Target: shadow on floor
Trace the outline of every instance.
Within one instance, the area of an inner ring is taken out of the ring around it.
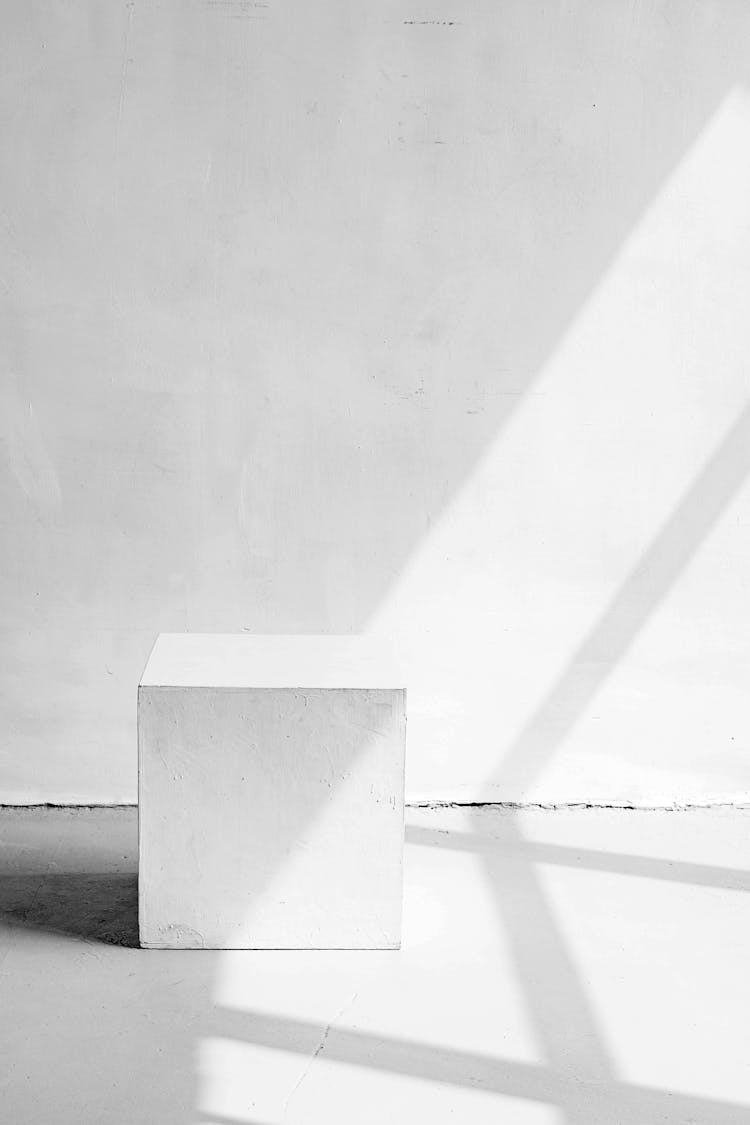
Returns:
[[[17,924],[84,939],[132,948],[138,948],[138,894],[137,873],[90,873],[50,873],[41,877],[37,874],[0,874],[0,924]]]
[[[518,816],[510,811],[494,817],[491,825],[478,809],[473,831],[461,832],[409,824],[406,831],[407,844],[477,852],[484,862],[488,888],[498,908],[503,931],[516,962],[518,983],[524,993],[530,1018],[543,1049],[543,1061],[536,1063],[492,1053],[480,1053],[362,1029],[256,1010],[216,1007],[209,1033],[215,1037],[331,1063],[379,1071],[453,1088],[481,1089],[500,1098],[555,1108],[566,1125],[641,1125],[658,1122],[671,1125],[740,1125],[748,1120],[748,1107],[741,1103],[635,1081],[620,1073],[579,969],[543,891],[535,864],[549,863],[735,890],[747,888],[747,872],[711,866],[542,843],[524,838]],[[225,1117],[204,1112],[199,1119],[209,1125],[258,1125],[252,1116]],[[498,1026],[502,1028],[503,1014],[498,1011]]]
[[[98,1123],[112,1125],[187,1125],[196,1097],[194,1046],[209,1002],[216,959],[211,951],[146,951],[137,947],[137,813],[136,808],[7,810],[0,812],[0,1035],[4,1082],[0,1119],[21,1125]]]
[[[434,1082],[450,1087],[478,1089],[534,1104],[542,1102],[562,1110],[569,1122],[615,1122],[619,1125],[644,1125],[657,1122],[674,1125],[747,1125],[748,1106],[620,1080],[611,1075],[606,1080],[581,1077],[579,1073],[490,1054],[482,1054],[344,1027],[324,1028],[317,1022],[255,1011],[216,1010],[214,1032],[238,1041],[333,1062]],[[231,1120],[212,1113],[200,1116],[207,1124]],[[245,1125],[256,1125],[250,1118],[231,1118]]]
[[[408,825],[406,829],[406,843],[420,846],[433,846],[479,854],[497,852],[502,846],[502,853],[506,859],[634,876],[689,885],[750,892],[750,871],[675,860],[533,841],[511,836],[509,832],[494,838],[483,834],[431,828],[420,825]]]
[[[642,1125],[656,1121],[671,1125],[746,1125],[747,1105],[634,1082],[617,1071],[576,968],[537,881],[534,862],[551,860],[664,878],[671,876],[663,860],[557,847],[524,839],[514,816],[503,817],[502,839],[492,839],[480,814],[471,833],[452,833],[410,824],[408,843],[478,849],[487,862],[487,873],[518,968],[518,977],[545,1052],[540,1063],[381,1034],[352,1026],[322,1026],[318,1021],[256,1010],[212,1008],[211,991],[218,963],[211,951],[136,951],[126,947],[137,943],[137,892],[134,812],[90,811],[86,814],[8,815],[0,833],[0,940],[14,930],[23,940],[9,940],[1,1003],[9,1019],[0,1022],[0,1056],[11,1061],[9,1120],[33,1123],[54,1119],[61,1125],[92,1119],[92,1105],[107,1106],[106,1120],[131,1125],[181,1125],[190,1120],[259,1125],[250,1106],[234,1119],[197,1110],[200,1090],[195,1071],[196,1048],[205,1037],[269,1048],[311,1060],[317,1059],[459,1088],[478,1089],[527,1104],[553,1106],[569,1125]],[[680,881],[719,882],[723,869],[677,864]],[[44,943],[44,957],[33,933],[63,935]]]

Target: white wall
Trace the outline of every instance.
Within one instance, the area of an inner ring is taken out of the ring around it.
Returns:
[[[3,6],[0,273],[2,351],[0,627],[2,631],[0,798],[7,801],[130,801],[136,797],[135,685],[157,631],[396,632],[410,667],[409,796],[649,802],[740,798],[750,792],[749,650],[750,290],[750,8],[742,2],[603,2],[339,0],[133,0],[123,3],[11,0]]]

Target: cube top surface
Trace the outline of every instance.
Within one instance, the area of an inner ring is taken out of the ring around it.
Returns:
[[[343,636],[223,634],[162,634],[157,637],[140,682],[141,687],[311,688],[332,689],[399,689],[405,686],[391,645],[380,638],[347,635]]]

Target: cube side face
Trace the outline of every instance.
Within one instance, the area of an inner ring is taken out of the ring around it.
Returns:
[[[398,948],[401,928],[405,735],[405,691],[398,689],[249,689],[140,687],[138,705],[139,765],[139,927],[142,946],[172,948]]]

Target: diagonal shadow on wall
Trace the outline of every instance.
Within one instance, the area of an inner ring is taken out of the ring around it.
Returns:
[[[748,403],[607,608],[585,638],[571,662],[502,759],[491,781],[501,793],[504,779],[511,771],[528,788],[561,744],[674,583],[746,479],[750,468],[750,407]],[[509,938],[530,1015],[551,1066],[556,1070],[573,1070],[609,1085],[616,1081],[616,1069],[604,1035],[592,1013],[585,990],[537,876],[534,846],[525,841],[515,815],[508,815],[502,848],[480,848],[488,883]],[[570,1125],[595,1125],[600,1119],[587,1101],[560,1105]],[[519,888],[517,858],[523,859],[523,883]],[[676,1106],[671,1121],[684,1120]],[[481,809],[475,815],[479,837]],[[608,862],[617,870],[616,856]]]
[[[577,722],[584,716],[587,707],[631,646],[653,612],[688,565],[750,474],[750,403],[746,405],[677,506],[579,646],[569,664],[548,691],[541,705],[502,755],[497,771],[488,782],[502,800],[503,778],[512,774],[515,783],[527,791]]]

